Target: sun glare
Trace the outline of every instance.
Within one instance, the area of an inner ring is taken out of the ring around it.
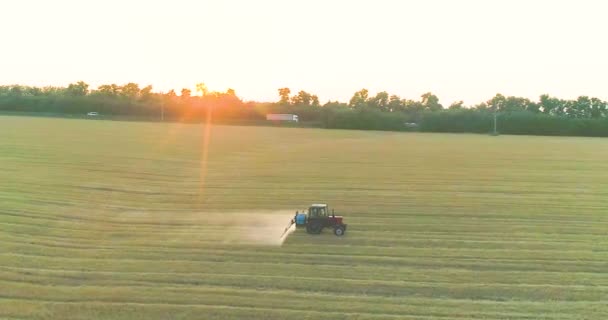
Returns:
[[[200,170],[200,181],[199,196],[202,197],[205,191],[205,185],[207,177],[208,164],[208,160],[210,145],[212,130],[212,124],[213,108],[207,108],[205,122],[201,129],[202,131],[201,161]]]

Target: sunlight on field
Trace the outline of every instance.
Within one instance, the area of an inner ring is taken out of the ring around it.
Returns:
[[[581,138],[426,134],[259,127],[214,126],[207,144],[200,125],[0,117],[0,318],[7,319],[445,319],[605,319],[608,312],[607,192],[608,152],[605,139]],[[296,211],[318,202],[330,204],[349,226],[345,237],[336,237],[328,230],[317,237],[296,229],[284,240],[281,234]],[[201,162],[207,156],[204,188],[201,193]]]

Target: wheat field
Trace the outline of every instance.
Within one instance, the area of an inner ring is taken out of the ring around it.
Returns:
[[[608,319],[608,144],[605,139],[554,137],[457,135],[260,127],[54,119],[0,116],[0,319],[599,319]],[[349,225],[345,237],[335,237],[329,229],[316,237],[297,230],[281,243],[280,234],[295,212],[317,202],[328,203]]]

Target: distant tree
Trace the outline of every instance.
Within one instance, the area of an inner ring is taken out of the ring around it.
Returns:
[[[389,94],[385,91],[377,93],[374,97],[368,99],[367,103],[369,107],[383,111],[387,111],[388,109],[389,98]]]
[[[15,97],[19,97],[23,95],[24,91],[22,87],[18,85],[15,85],[11,87],[10,91],[10,95]]]
[[[509,96],[504,99],[500,107],[499,111],[508,112],[514,112],[528,110],[532,111],[536,108],[535,103],[531,102],[529,99],[520,97]]]
[[[592,118],[599,118],[608,116],[608,105],[606,102],[594,97],[595,98],[591,98],[591,109],[590,113]]]
[[[165,106],[171,106],[175,104],[178,99],[177,95],[174,89],[172,89],[166,93],[162,95],[162,100]]]
[[[88,94],[88,91],[89,85],[83,81],[78,81],[77,83],[73,83],[69,84],[66,90],[66,94],[73,96],[84,96]]]
[[[450,110],[459,110],[464,108],[464,103],[461,99],[461,101],[457,101],[452,103],[449,107]]]
[[[352,108],[363,108],[368,106],[367,103],[369,97],[368,95],[369,93],[367,89],[362,89],[358,91],[357,91],[350,100],[348,105]]]
[[[65,88],[59,87],[50,86],[46,86],[41,89],[42,93],[42,95],[51,96],[56,96],[64,94],[65,90]]]
[[[443,107],[439,102],[439,98],[435,95],[430,92],[426,93],[421,96],[422,100],[421,102],[425,110],[435,111],[443,109]]]
[[[406,99],[403,102],[404,107],[403,107],[405,112],[414,115],[420,114],[425,108],[425,104],[424,106],[422,102]]]
[[[29,87],[29,86],[25,88],[25,95],[32,96],[39,96],[43,95],[41,88],[37,87]]]
[[[312,95],[311,99],[312,101],[311,105],[314,107],[319,107],[320,105],[319,99],[317,95]]]
[[[383,91],[370,97],[366,88],[356,92],[348,103],[333,101],[326,102],[323,108],[310,108],[306,106],[320,106],[319,97],[302,90],[292,97],[289,88],[278,89],[281,103],[269,103],[243,102],[232,88],[224,92],[208,90],[203,83],[196,84],[196,90],[203,96],[191,97],[192,93],[189,89],[183,89],[179,98],[173,89],[165,94],[153,92],[152,85],[141,88],[135,82],[121,86],[114,84],[105,84],[92,91],[83,80],[64,87],[41,87],[18,85],[0,85],[0,110],[8,112],[47,112],[69,114],[80,114],[93,110],[115,115],[156,116],[160,113],[170,119],[204,119],[204,107],[211,107],[205,111],[214,110],[216,119],[263,119],[266,112],[297,112],[302,118],[329,128],[389,130],[411,130],[404,127],[404,122],[417,122],[418,130],[437,132],[470,132],[485,133],[490,131],[493,123],[493,110],[500,111],[501,132],[508,134],[523,134],[608,136],[608,103],[596,97],[581,96],[573,100],[555,98],[545,94],[536,101],[521,97],[498,94],[485,102],[466,108],[461,100],[449,105],[450,112],[440,112],[443,108],[437,96],[427,92],[417,101],[401,98]]]
[[[540,113],[540,104],[535,102],[529,101],[531,100],[526,99],[527,103],[526,107],[525,105],[525,110],[534,113]]]
[[[539,104],[539,108],[541,112],[550,115],[562,115],[564,112],[565,103],[559,99],[551,97],[546,94],[540,95]]]
[[[181,91],[181,97],[182,99],[186,99],[191,97],[191,90],[186,88],[183,88]]]
[[[296,95],[291,98],[291,103],[294,105],[310,106],[312,102],[312,95],[306,91],[300,90],[297,95]]]
[[[140,94],[140,89],[138,84],[136,83],[132,83],[132,82],[126,84],[122,86],[120,92],[122,95],[131,99],[137,98]]]
[[[503,106],[504,106],[506,101],[506,97],[503,95],[499,93],[497,93],[494,97],[486,102],[487,106],[487,108],[491,110],[492,111],[502,111]]]
[[[489,110],[489,107],[487,103],[485,102],[483,102],[474,106],[474,109],[480,111],[485,111]]]
[[[207,97],[212,97],[212,102],[210,103],[217,105],[221,107],[233,107],[242,105],[242,101],[236,96],[235,90],[231,89],[227,89],[226,92],[213,92],[207,95]]]
[[[388,111],[392,112],[397,111],[402,111],[404,108],[404,101],[397,95],[391,95],[389,99],[388,106]]]
[[[591,118],[591,112],[592,108],[591,103],[591,99],[587,96],[578,96],[577,100],[573,101],[567,109],[567,116],[574,118]]]
[[[10,95],[11,87],[9,86],[0,86],[0,97],[7,96],[9,96]]]
[[[141,89],[140,93],[142,101],[143,100],[150,100],[153,96],[152,89],[154,88],[150,85],[147,86]]]
[[[290,96],[291,90],[288,88],[280,88],[279,90],[278,88],[279,98],[280,96],[279,104],[284,105],[288,105],[290,102]]]
[[[152,85],[147,85],[146,87],[142,88],[140,92],[142,95],[147,94],[151,94],[153,89]]]
[[[329,101],[323,105],[323,108],[347,108],[348,106],[348,104],[342,102],[336,101]]]
[[[104,95],[111,96],[116,96],[120,93],[121,89],[121,87],[115,84],[111,84],[109,85],[102,85],[98,87],[97,92]]]
[[[200,93],[202,97],[203,96],[207,96],[209,93],[208,87],[203,83],[197,83],[196,86],[196,91]],[[183,93],[183,90],[182,91]]]

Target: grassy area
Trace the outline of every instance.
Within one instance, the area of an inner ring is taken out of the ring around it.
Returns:
[[[605,139],[399,133],[257,127],[213,126],[205,140],[205,128],[199,125],[9,117],[0,117],[0,319],[517,319],[606,319],[608,315],[608,215],[608,150]],[[267,244],[247,235],[254,230],[264,230],[266,224],[286,224],[293,213],[313,202],[327,202],[343,215],[349,226],[346,237],[338,238],[327,231],[318,237],[296,232],[281,246]]]

